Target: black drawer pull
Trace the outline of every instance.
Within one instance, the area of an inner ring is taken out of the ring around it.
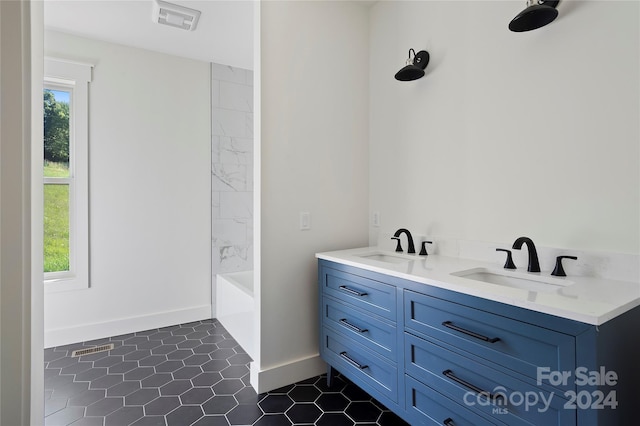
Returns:
[[[340,286],[339,285],[339,289],[350,294],[360,297],[366,296],[369,293],[364,292],[360,292],[344,285]]]
[[[346,351],[340,353],[340,356],[352,365],[359,369],[364,369],[368,368],[368,365],[362,365],[357,362],[348,356]]]
[[[450,321],[446,321],[441,324],[446,327],[462,333],[486,342],[493,343],[500,341],[500,338],[494,337],[496,338],[490,338],[486,336],[464,329],[455,325]]]
[[[446,377],[477,393],[478,394],[483,395],[487,397],[492,400],[494,400],[499,397],[503,396],[499,394],[492,394],[489,392],[485,391],[478,387],[466,381],[455,376],[451,370],[445,370],[442,374]]]
[[[368,331],[368,329],[362,329],[348,322],[346,318],[343,318],[339,320],[339,322],[348,328],[359,333],[364,333]]]
[[[455,426],[455,424],[451,418],[448,418],[444,420],[443,423],[444,426]]]

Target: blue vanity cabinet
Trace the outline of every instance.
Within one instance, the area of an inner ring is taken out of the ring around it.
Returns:
[[[640,308],[634,308],[598,327],[363,269],[320,259],[319,268],[321,357],[328,363],[330,375],[337,370],[412,425],[477,425],[620,426],[640,424]]]
[[[575,371],[575,337],[527,323],[444,300],[406,289],[404,300],[404,318],[405,330],[409,333],[439,341],[465,352],[471,353],[486,360],[536,381],[538,368],[547,367],[554,371]],[[573,382],[557,386],[562,390],[574,389]]]
[[[513,376],[498,366],[490,367],[480,362],[478,358],[470,353],[463,355],[440,345],[438,341],[415,336],[407,332],[405,336],[405,373],[413,379],[451,399],[460,406],[466,407],[509,425],[536,425],[555,426],[575,424],[575,411],[563,409],[566,402],[561,393],[537,387],[534,383],[529,383]],[[418,407],[419,401],[412,392],[408,395],[407,406]],[[441,418],[442,423],[447,418]]]
[[[404,391],[401,380],[402,358],[398,355],[401,347],[401,330],[398,326],[401,310],[402,294],[399,288],[391,283],[388,277],[381,275],[356,274],[345,271],[339,264],[333,267],[321,266],[320,270],[321,356],[327,363],[377,399],[390,409],[398,413],[402,412]]]

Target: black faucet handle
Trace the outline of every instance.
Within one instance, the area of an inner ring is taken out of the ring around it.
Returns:
[[[562,265],[562,259],[568,259],[577,260],[577,256],[557,256],[556,260],[556,264],[554,269],[550,275],[564,277],[566,276],[566,274]]]
[[[496,251],[500,251],[505,252],[507,253],[507,257],[504,266],[505,269],[517,269],[513,261],[511,251],[507,249],[497,248],[496,247]]]
[[[426,256],[428,255],[426,248],[426,244],[433,244],[433,242],[431,241],[422,241],[421,245],[421,249],[419,253],[419,255]]]
[[[395,251],[398,252],[403,252],[403,250],[401,246],[400,238],[398,237],[391,237],[392,240],[396,240],[397,244]]]

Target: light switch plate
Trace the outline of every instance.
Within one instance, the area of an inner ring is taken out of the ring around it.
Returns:
[[[302,211],[301,210],[299,218],[299,222],[300,230],[310,230],[311,228],[311,219],[310,212]]]

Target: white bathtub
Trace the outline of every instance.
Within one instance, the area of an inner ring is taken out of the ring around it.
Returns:
[[[216,317],[225,328],[242,347],[246,351],[249,356],[253,357],[254,298],[253,293],[253,271],[246,271],[244,272],[236,272],[216,275],[216,290],[215,295],[216,313]]]

